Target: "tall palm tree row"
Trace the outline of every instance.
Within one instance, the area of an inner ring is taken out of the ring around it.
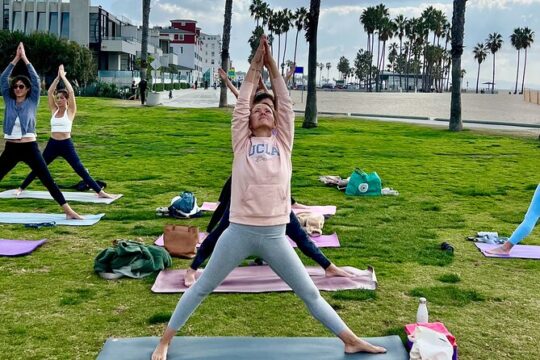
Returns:
[[[524,51],[524,62],[523,75],[522,80],[521,93],[523,93],[524,89],[525,74],[527,61],[527,55],[528,49],[532,44],[534,41],[534,31],[527,27],[526,27],[522,29],[523,40],[523,44],[522,44]]]
[[[491,34],[490,33],[486,41],[486,47],[489,49],[493,56],[492,78],[491,89],[491,93],[494,94],[495,76],[495,64],[496,62],[495,55],[500,48],[502,47],[503,41],[501,34],[495,32]]]
[[[516,77],[514,94],[518,93],[517,92],[519,75],[520,53],[523,46],[523,32],[522,28],[515,28],[513,32],[510,36],[511,43],[513,47],[517,50],[517,64]]]

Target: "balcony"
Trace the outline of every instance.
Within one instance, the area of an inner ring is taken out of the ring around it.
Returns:
[[[140,41],[139,43],[137,39],[130,37],[103,37],[101,45],[101,51],[108,52],[115,52],[131,54],[132,55],[136,55],[138,49],[139,51],[141,47]]]

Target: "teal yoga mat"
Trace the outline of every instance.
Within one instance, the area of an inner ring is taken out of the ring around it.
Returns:
[[[105,214],[99,214],[95,215],[89,214],[80,214],[85,220],[67,220],[64,214],[29,213],[20,213],[0,212],[0,223],[13,224],[32,224],[50,222],[55,222],[56,225],[85,226],[95,225]]]
[[[293,338],[283,337],[175,337],[172,341],[168,354],[167,360],[192,360],[196,359],[215,360],[281,360],[288,359],[331,360],[408,360],[409,356],[398,335],[394,336],[363,338],[376,345],[383,346],[389,351],[385,354],[369,354],[361,353],[349,355],[344,354],[342,342],[336,338],[314,337],[297,337]],[[97,360],[149,360],[154,349],[159,341],[159,337],[142,337],[140,338],[108,338]]]

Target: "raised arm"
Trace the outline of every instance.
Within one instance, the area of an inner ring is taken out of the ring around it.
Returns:
[[[292,63],[289,69],[284,78],[285,83],[288,84],[288,83],[290,79],[293,75],[295,72],[296,68],[296,64],[294,63]]]
[[[53,81],[50,86],[48,90],[48,105],[49,109],[53,114],[57,109],[57,105],[56,105],[54,97],[55,97],[55,93],[59,80],[58,75]]]
[[[264,41],[261,42],[251,62],[250,67],[245,78],[240,90],[236,105],[233,112],[232,129],[232,142],[233,150],[235,153],[244,142],[251,134],[249,127],[250,105],[251,96],[257,84],[263,66],[264,48]]]
[[[40,91],[40,86],[41,86],[39,77],[36,71],[32,65],[27,58],[25,52],[24,46],[22,42],[19,45],[18,50],[21,60],[26,64],[31,84],[31,89],[29,98],[36,103],[40,102],[39,101]]]
[[[220,78],[224,81],[226,85],[238,100],[239,95],[239,91],[238,90],[232,83],[225,72],[222,68],[219,68],[218,71]]]
[[[60,65],[59,68],[58,72],[58,76],[62,80],[67,91],[69,95],[68,108],[73,121],[74,118],[77,110],[76,104],[76,100],[74,90],[68,79],[67,79],[65,70],[63,65]]]
[[[285,144],[291,151],[294,137],[294,113],[292,109],[292,103],[284,79],[279,73],[279,69],[274,59],[271,54],[271,50],[267,41],[264,41],[265,53],[264,64],[267,68],[270,74],[270,78],[275,100],[277,117],[276,122],[277,134],[277,138]]]
[[[9,77],[14,67],[18,62],[20,59],[20,43],[17,48],[15,57],[13,59],[2,73],[0,76],[0,84],[3,98],[4,97],[9,97],[10,86],[9,81]]]

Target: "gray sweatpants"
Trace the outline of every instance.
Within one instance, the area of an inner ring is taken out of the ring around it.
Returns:
[[[168,325],[172,329],[176,330],[180,329],[205,297],[209,294],[224,280],[226,276],[248,256],[256,256],[262,258],[268,263],[275,273],[283,279],[305,303],[312,315],[336,335],[348,328],[331,306],[320,295],[318,290],[309,276],[296,253],[285,238],[285,225],[269,226],[251,226],[231,223],[221,236],[209,261],[201,277],[183,294],[178,303]]]

